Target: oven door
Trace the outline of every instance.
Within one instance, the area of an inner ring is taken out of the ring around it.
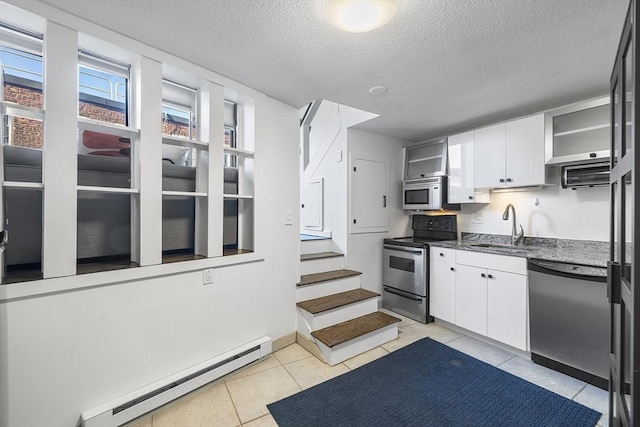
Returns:
[[[427,296],[427,252],[425,248],[420,248],[397,246],[389,244],[384,244],[383,277],[383,284],[387,286],[419,296]]]

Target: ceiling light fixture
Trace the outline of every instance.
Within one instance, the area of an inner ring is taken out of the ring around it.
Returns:
[[[374,96],[378,96],[382,95],[387,92],[388,88],[386,86],[380,85],[379,86],[375,86],[369,89],[369,93]]]
[[[344,31],[356,33],[368,32],[381,27],[388,23],[396,14],[399,0],[323,0],[323,12],[331,24],[337,28]]]

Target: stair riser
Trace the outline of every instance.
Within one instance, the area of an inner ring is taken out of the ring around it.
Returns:
[[[344,269],[344,257],[340,256],[335,257],[325,258],[319,259],[300,261],[300,274],[303,275],[323,272],[328,271],[339,270]]]
[[[358,275],[344,278],[297,287],[297,291],[296,298],[297,302],[326,296],[337,293],[360,288],[360,276]]]
[[[361,301],[314,315],[302,309],[298,308],[298,332],[307,338],[311,340],[311,332],[371,313],[377,311],[377,298],[372,298],[367,300]]]
[[[318,341],[317,344],[326,362],[332,366],[358,355],[397,338],[398,334],[397,325],[393,324],[354,339],[330,348]]]
[[[324,252],[329,252],[333,250],[332,239],[326,239],[324,240],[319,240],[301,241],[301,254],[306,254]]]

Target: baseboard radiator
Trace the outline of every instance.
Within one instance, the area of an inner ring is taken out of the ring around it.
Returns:
[[[79,425],[83,427],[115,427],[120,426],[141,416],[192,391],[233,371],[270,354],[272,347],[272,341],[270,337],[263,337],[164,379],[96,408],[83,413]]]

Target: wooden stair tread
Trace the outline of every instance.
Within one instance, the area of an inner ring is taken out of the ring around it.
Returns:
[[[312,336],[330,348],[379,329],[402,320],[382,312],[373,313],[330,326],[326,328],[311,332]]]
[[[335,280],[348,277],[355,276],[362,274],[363,273],[357,271],[349,270],[341,269],[343,270],[336,270],[323,272],[304,275],[301,276],[301,280],[296,286],[301,286],[328,281]]]
[[[360,288],[357,289],[338,293],[327,296],[299,302],[298,301],[297,306],[312,314],[316,314],[361,301],[380,296],[380,294]]]
[[[320,252],[318,253],[301,254],[300,259],[301,261],[305,261],[312,260],[328,258],[337,257],[343,256],[343,254],[334,252]]]

